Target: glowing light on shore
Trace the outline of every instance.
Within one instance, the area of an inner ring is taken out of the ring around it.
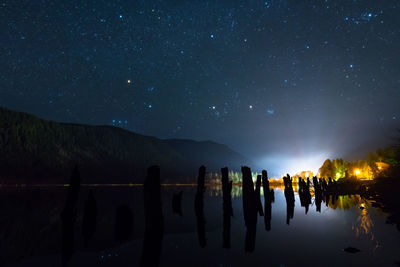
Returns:
[[[326,159],[331,157],[330,151],[317,151],[313,150],[313,152],[302,152],[302,151],[290,154],[275,154],[262,157],[256,162],[259,170],[267,169],[269,174],[270,178],[278,178],[280,179],[288,173],[292,176],[301,173],[302,171],[307,172],[309,177],[312,178],[313,174],[318,176],[318,171],[321,166]],[[252,169],[257,170],[257,167]]]

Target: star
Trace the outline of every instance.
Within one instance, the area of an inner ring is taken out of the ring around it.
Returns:
[[[290,127],[309,129],[312,125],[326,130],[333,124],[338,133],[349,127],[360,127],[360,135],[380,133],[377,125],[380,117],[385,118],[381,123],[391,127],[400,121],[400,113],[396,100],[399,96],[400,77],[397,52],[400,23],[396,16],[400,7],[400,0],[383,0],[373,4],[355,0],[344,8],[332,0],[308,1],[186,1],[184,5],[177,7],[173,0],[160,4],[143,1],[133,6],[120,1],[95,1],[89,5],[58,5],[49,0],[41,0],[46,7],[43,14],[37,16],[28,5],[20,5],[18,9],[11,8],[7,1],[2,1],[6,37],[1,40],[2,59],[6,64],[0,64],[0,105],[42,115],[46,119],[91,124],[105,124],[160,137],[170,135],[172,129],[189,138],[220,140],[228,145],[251,151],[253,145],[257,153],[267,153],[257,145],[283,141],[278,133]],[[258,140],[245,131],[239,134],[225,134],[236,130],[237,122],[245,121],[247,126],[259,132],[269,132],[268,141]],[[308,138],[313,140],[312,148],[320,147],[320,134],[315,132],[297,137],[302,144]],[[327,149],[346,157],[341,149],[323,144]],[[205,135],[197,129],[215,129]],[[372,131],[362,128],[370,122]],[[349,150],[354,148],[352,142],[348,142]],[[360,125],[352,124],[353,118],[358,121]],[[249,147],[243,145],[240,140],[245,140]],[[218,129],[213,127],[224,120]],[[260,123],[263,119],[270,124]],[[177,125],[183,126],[178,132]]]

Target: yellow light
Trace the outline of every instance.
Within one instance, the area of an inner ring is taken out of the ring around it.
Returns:
[[[359,175],[361,173],[359,169],[356,169],[355,172],[356,175]]]
[[[336,174],[337,179],[338,178],[340,178],[340,173],[338,171]]]
[[[130,84],[131,82],[131,80],[127,80],[127,83]]]

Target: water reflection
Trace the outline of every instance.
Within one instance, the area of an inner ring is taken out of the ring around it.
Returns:
[[[254,186],[251,174],[250,168],[246,167],[242,167],[243,184],[242,188],[243,194],[242,198],[243,202],[243,212],[246,229],[245,242],[245,252],[253,252],[255,248],[256,233],[257,219],[257,213],[259,209],[259,204],[257,200],[256,192],[254,190]]]
[[[286,210],[286,224],[289,225],[290,223],[290,219],[293,219],[294,215],[295,199],[294,191],[293,190],[292,179],[288,174],[287,176],[283,178],[284,184],[284,191],[286,202],[287,209]]]
[[[249,183],[244,187],[234,186],[223,174],[222,187],[207,186],[203,183],[202,170],[199,174],[199,187],[159,187],[157,192],[146,192],[144,187],[129,188],[95,189],[82,187],[75,206],[76,214],[74,226],[75,232],[84,229],[83,225],[95,225],[96,230],[91,234],[75,235],[73,243],[75,252],[70,260],[70,266],[78,266],[77,262],[81,261],[85,251],[83,247],[84,239],[90,235],[88,246],[91,251],[97,251],[106,258],[101,261],[119,266],[118,262],[128,262],[134,266],[147,257],[155,264],[189,265],[195,261],[202,265],[221,263],[242,265],[246,264],[250,265],[261,262],[265,259],[265,251],[269,251],[272,265],[285,265],[301,264],[302,254],[312,249],[326,257],[335,255],[335,265],[346,265],[346,259],[341,257],[343,247],[354,246],[363,251],[374,251],[374,255],[395,255],[394,250],[399,247],[392,242],[400,239],[388,239],[380,232],[388,230],[383,220],[368,201],[357,195],[352,196],[322,195],[324,191],[308,186],[306,181],[301,187],[288,180],[285,188],[270,185],[266,172],[261,177],[260,195],[264,198],[262,210],[265,220],[258,220],[259,212],[257,181],[256,185]],[[2,191],[1,198],[3,216],[0,222],[3,255],[9,256],[5,260],[9,262],[28,257],[46,257],[51,254],[61,256],[59,235],[62,231],[61,208],[68,193],[65,188],[52,190],[13,192]],[[116,221],[116,209],[124,204],[132,213],[132,223],[127,224],[133,228],[129,238],[115,242],[113,233]],[[153,216],[143,209],[144,203],[150,198],[146,194],[158,197],[157,204],[151,204],[151,208],[164,224],[151,223]],[[184,193],[184,200],[179,203],[184,216],[177,216],[171,205],[171,200]],[[294,252],[299,262],[295,262],[279,257],[286,248]],[[154,234],[154,238],[147,239],[148,251],[145,257],[144,241],[146,233]],[[364,253],[365,260],[357,258],[360,264],[372,262],[378,263]],[[18,203],[12,210],[3,204],[7,202]],[[85,206],[97,207],[96,216],[87,214],[93,209]],[[324,250],[319,249],[317,244],[324,244]],[[181,262],[177,263],[177,258],[183,258]],[[240,192],[234,197],[234,191]],[[96,198],[94,206],[92,196]],[[327,201],[324,206],[318,204]],[[243,256],[244,252],[252,256]],[[36,266],[32,263],[24,266]],[[317,266],[324,262],[316,262]],[[247,170],[243,170],[246,177]]]
[[[264,218],[265,230],[270,232],[271,228],[272,210],[272,202],[274,202],[274,190],[270,188],[267,172],[268,171],[264,170],[263,169],[262,174],[263,189],[264,195]]]
[[[68,189],[67,199],[63,210],[61,214],[62,230],[62,266],[66,266],[72,255],[74,251],[74,242],[75,224],[77,213],[77,207],[76,207],[78,200],[80,189],[80,182],[81,178],[77,167],[75,167],[72,173],[70,183],[71,185]]]
[[[207,244],[206,239],[206,235],[205,226],[206,222],[204,214],[204,204],[203,202],[205,186],[205,167],[201,166],[199,170],[198,180],[197,191],[195,197],[195,202],[194,204],[197,224],[198,242],[199,240],[200,247],[204,248]]]
[[[232,186],[232,181],[229,181],[228,174],[228,168],[222,168],[221,170],[222,176],[221,180],[222,184],[223,200],[223,248],[229,249],[231,245],[230,233],[231,231],[231,217],[233,216],[233,212],[231,196]]]
[[[179,214],[177,215],[181,216],[183,215],[182,208],[182,201],[183,191],[178,192],[180,193],[174,193],[172,199],[172,209],[174,214]]]
[[[114,238],[116,242],[121,243],[125,242],[131,239],[133,234],[134,219],[134,215],[132,210],[131,209],[128,205],[121,205],[116,208],[115,217]]]
[[[87,248],[88,246],[89,241],[93,238],[96,228],[97,220],[97,202],[95,198],[92,190],[89,190],[89,195],[85,203],[84,209],[84,213],[82,223],[82,234],[84,241],[84,247]]]
[[[141,266],[158,266],[160,261],[161,252],[163,244],[162,244],[164,232],[164,218],[162,210],[161,190],[160,181],[160,168],[157,166],[150,166],[147,171],[147,175],[143,186],[145,225],[142,253],[140,263]]]

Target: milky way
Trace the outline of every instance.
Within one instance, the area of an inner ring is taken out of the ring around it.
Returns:
[[[328,0],[310,1],[287,0],[255,1],[51,1],[1,1],[0,3],[0,105],[34,114],[52,120],[90,124],[113,125],[144,134],[165,138],[209,139],[224,143],[253,159],[264,160],[265,164],[276,165],[276,159],[290,156],[308,159],[349,155],[387,144],[400,118],[400,0],[372,1]]]

